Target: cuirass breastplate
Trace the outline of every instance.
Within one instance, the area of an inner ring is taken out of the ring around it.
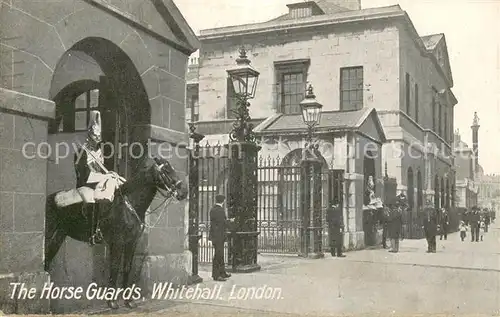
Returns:
[[[101,149],[99,149],[95,151],[90,151],[91,154],[87,154],[87,164],[89,168],[92,172],[101,173],[103,172],[99,165],[96,161],[96,159],[102,164],[104,164],[104,161]]]

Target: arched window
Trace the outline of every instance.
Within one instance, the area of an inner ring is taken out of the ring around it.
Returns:
[[[414,205],[414,178],[413,171],[411,167],[408,168],[407,177],[407,191],[408,205],[411,211],[413,209]]]
[[[55,124],[49,130],[50,133],[59,133],[64,132],[68,133],[73,132],[82,132],[87,130],[90,118],[90,112],[93,110],[98,110],[99,102],[99,89],[87,89],[82,92],[76,92],[75,86],[66,90],[56,102],[57,106]]]
[[[364,188],[364,202],[362,202],[366,205],[370,203],[370,200],[368,194],[367,196],[368,190],[368,184],[369,176],[372,176],[374,184],[374,188],[373,189],[376,194],[376,180],[375,159],[374,153],[370,151],[366,151],[363,162]]]
[[[418,170],[417,175],[417,208],[421,208],[423,205],[423,194],[422,181],[422,177],[421,172],[422,171]]]

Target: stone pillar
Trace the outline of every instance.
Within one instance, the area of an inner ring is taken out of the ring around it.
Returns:
[[[164,212],[162,211],[165,198],[158,193],[149,208],[157,211],[153,214],[146,216],[146,223],[154,228],[146,229],[136,250],[136,265],[142,266],[140,286],[145,294],[150,293],[155,282],[169,282],[179,285],[189,284],[192,267],[192,255],[189,249],[189,211],[187,199],[183,201],[170,203]],[[172,165],[180,179],[184,182],[188,183],[187,169],[189,153],[185,147],[165,141],[160,143],[149,139],[148,144],[148,151],[153,155],[167,158]],[[155,134],[154,130],[158,129],[153,126],[148,133]],[[168,139],[164,136],[157,136],[157,140],[161,138]],[[168,151],[174,147],[176,153]]]
[[[48,299],[40,299],[40,292],[44,284],[50,281],[49,274],[44,270],[45,211],[47,160],[49,149],[46,143],[47,137],[48,120],[54,117],[55,104],[51,101],[0,88],[0,158],[0,310],[8,314],[42,314],[49,313],[50,304]],[[34,299],[26,299],[18,298],[19,292],[15,292],[12,299],[13,284],[10,283],[23,283],[26,288],[35,288],[39,291]]]

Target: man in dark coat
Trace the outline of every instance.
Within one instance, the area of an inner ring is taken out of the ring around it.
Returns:
[[[423,226],[426,238],[428,244],[428,248],[427,253],[436,253],[436,248],[437,222],[437,215],[435,209],[432,207],[427,207],[423,210],[425,214]]]
[[[210,225],[209,238],[212,242],[214,249],[214,255],[212,263],[212,278],[216,281],[226,281],[231,275],[225,271],[224,254],[224,247],[227,225],[227,219],[223,205],[225,201],[225,195],[217,195],[215,199],[216,204],[212,208],[210,211]]]
[[[477,206],[473,206],[475,207],[472,207],[472,211],[469,217],[469,219],[471,230],[471,242],[479,242],[479,238],[480,220],[479,208]]]
[[[331,254],[333,256],[337,255],[337,257],[346,257],[342,254],[343,242],[343,238],[344,228],[342,210],[340,205],[338,201],[334,201],[327,210],[327,220],[329,231],[329,239]]]
[[[486,209],[485,210],[484,222],[485,224],[485,233],[489,232],[488,231],[489,226],[491,222],[490,212]]]
[[[389,252],[394,253],[399,252],[399,241],[401,237],[402,221],[402,210],[405,206],[398,203],[389,207],[391,208],[389,223],[388,224],[388,230],[389,236],[391,243],[391,247]]]
[[[447,232],[449,228],[449,217],[448,213],[445,208],[442,208],[441,210],[440,229],[440,240],[442,240],[444,235],[444,239],[447,240]]]

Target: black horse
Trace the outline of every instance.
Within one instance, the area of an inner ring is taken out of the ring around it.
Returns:
[[[110,272],[108,287],[117,288],[118,276],[121,263],[123,263],[123,288],[130,287],[135,281],[131,281],[138,278],[139,274],[132,274],[133,259],[137,242],[143,231],[146,211],[152,202],[159,188],[165,191],[167,196],[183,201],[187,196],[188,191],[184,183],[180,181],[175,171],[167,160],[159,158],[150,159],[146,158],[144,163],[136,175],[122,185],[115,194],[115,199],[109,210],[100,211],[100,228],[105,242],[109,248]],[[47,197],[46,206],[45,270],[48,271],[50,264],[67,236],[77,240],[85,242],[89,241],[91,230],[91,222],[83,211],[83,203],[79,203],[60,208],[55,205],[55,199],[56,192]],[[110,300],[108,304],[110,308],[117,309],[119,304],[114,300]],[[130,308],[135,308],[136,304],[131,300],[126,300],[125,305]]]

